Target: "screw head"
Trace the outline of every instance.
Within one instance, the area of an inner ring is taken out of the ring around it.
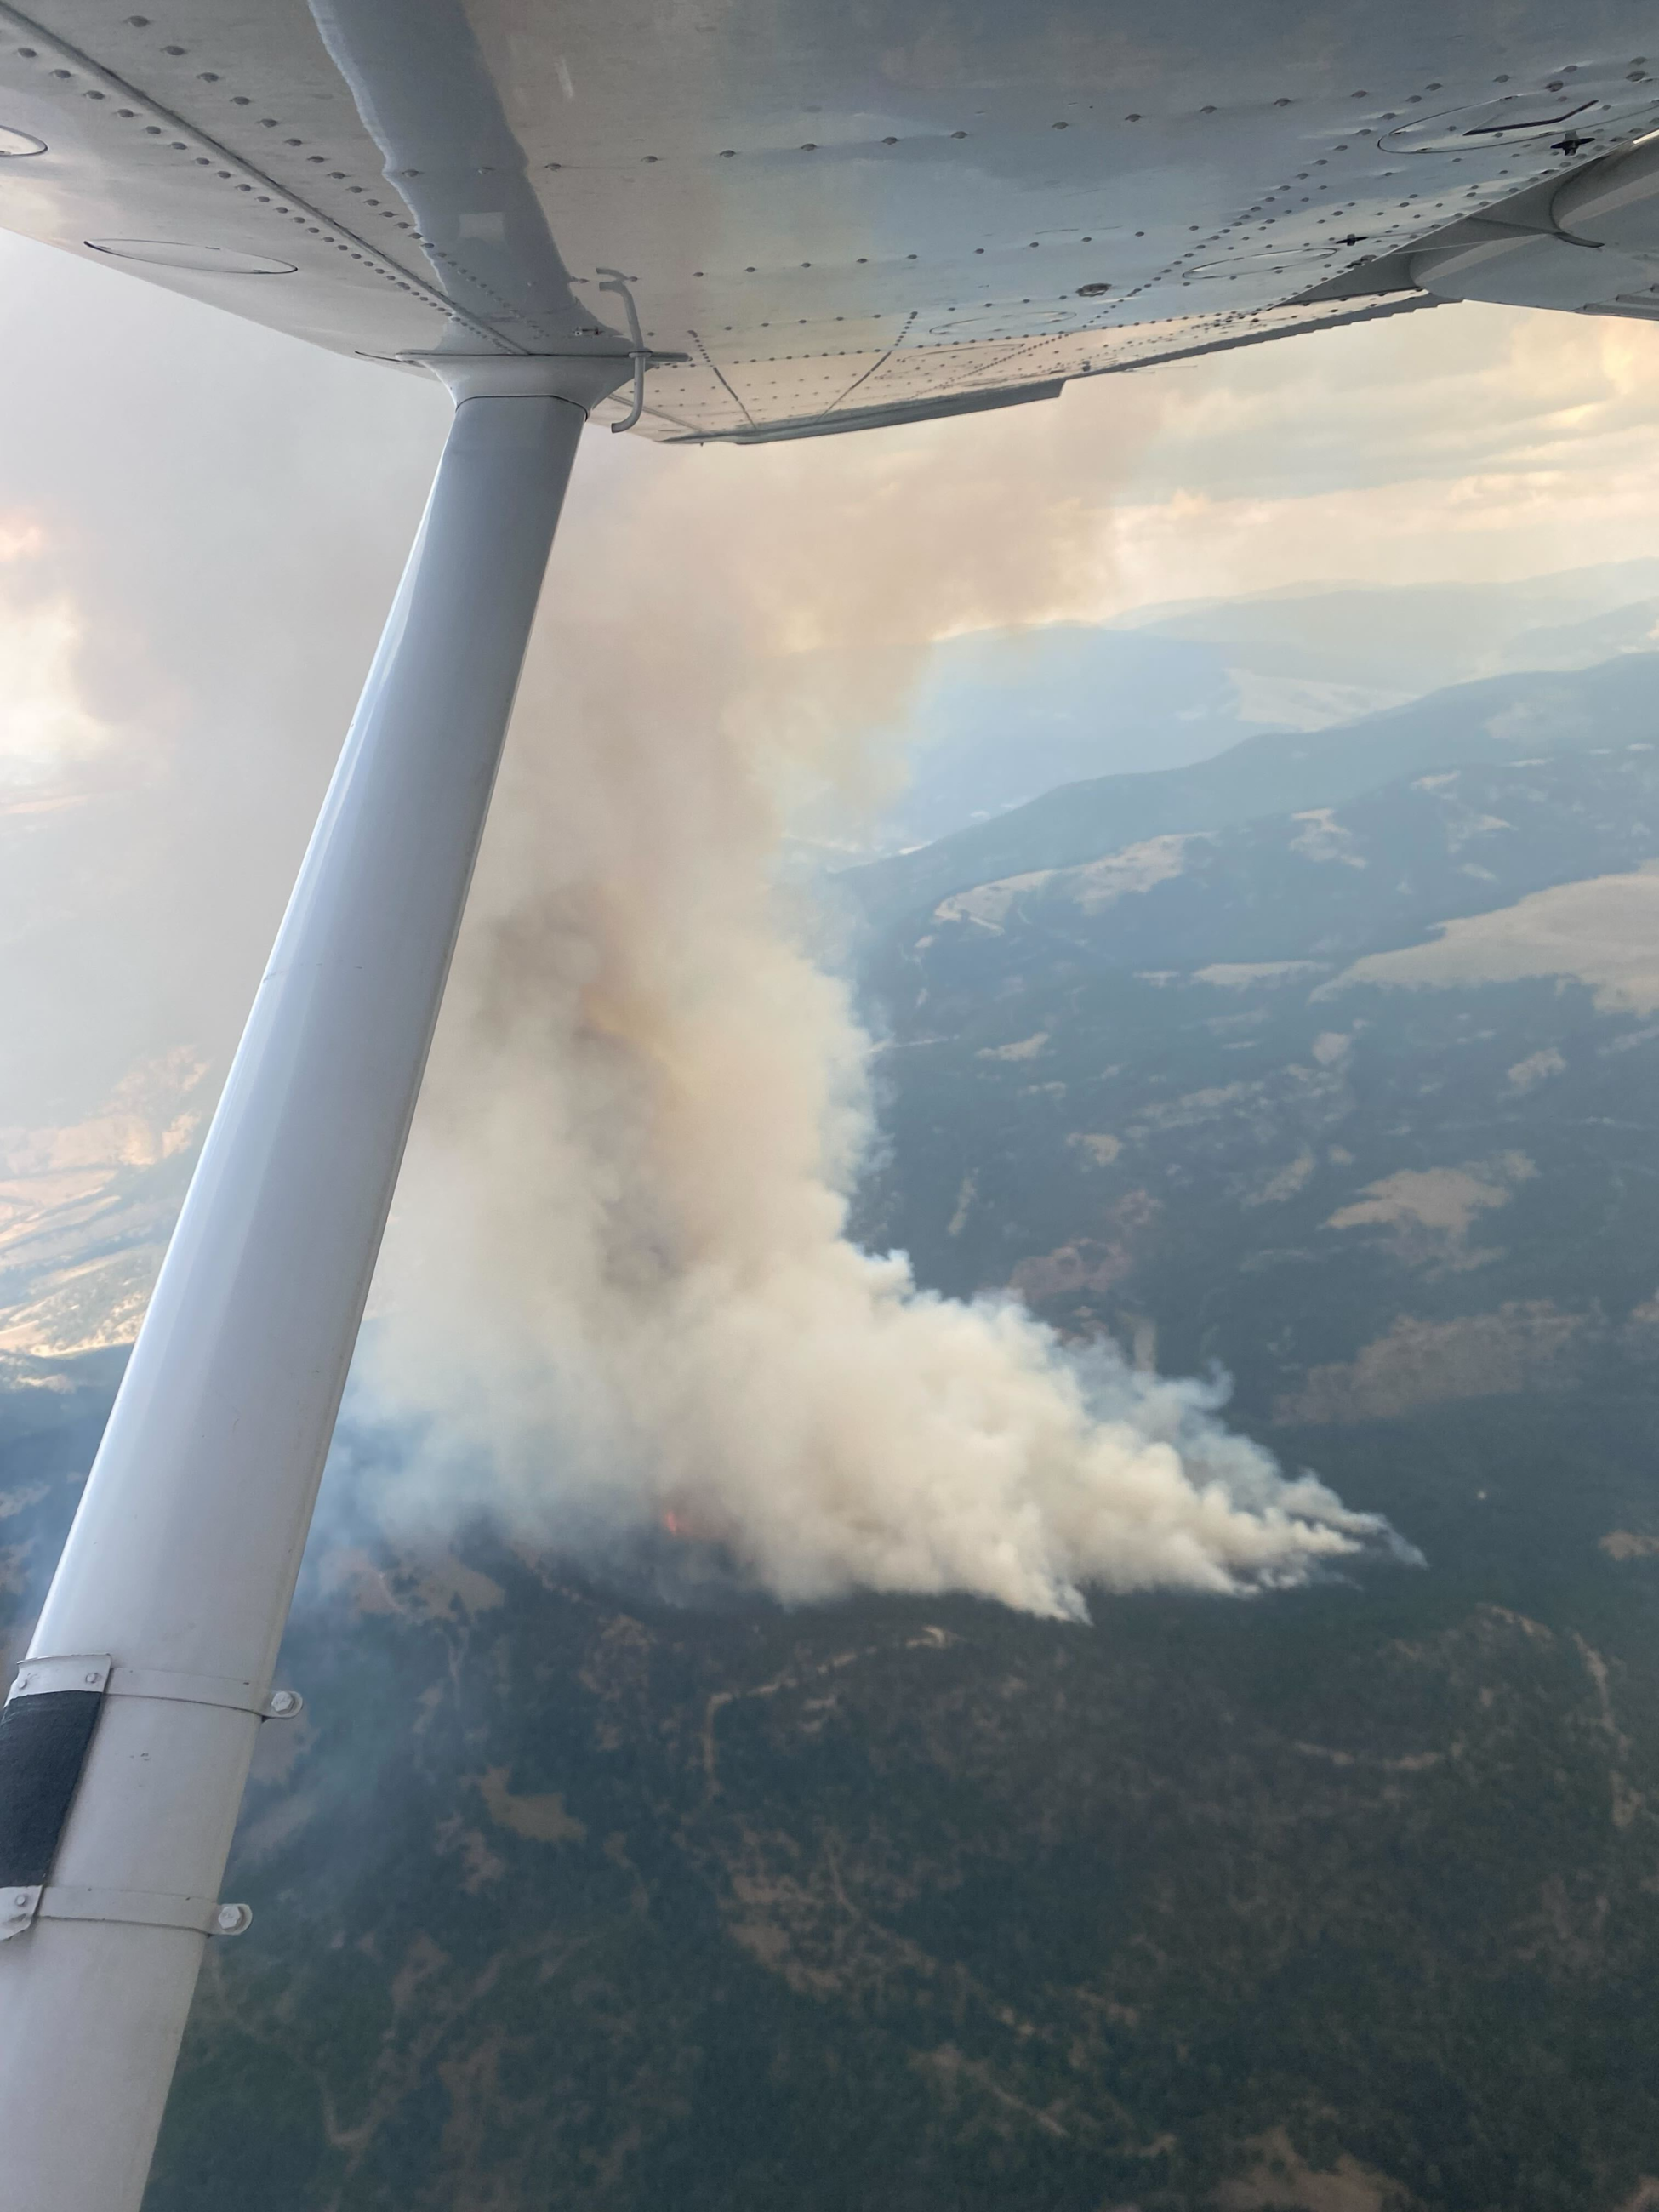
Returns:
[[[219,1932],[228,1935],[243,1932],[251,1923],[252,1915],[250,1908],[244,1904],[224,1904],[218,1908],[215,1917],[215,1924]]]
[[[270,1711],[278,1717],[289,1715],[296,1710],[299,1703],[297,1696],[292,1691],[279,1691],[272,1695],[270,1701]]]

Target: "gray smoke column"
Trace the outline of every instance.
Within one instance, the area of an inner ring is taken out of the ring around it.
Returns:
[[[791,830],[853,818],[899,771],[866,745],[927,639],[988,620],[1006,624],[1066,614],[1110,554],[1101,500],[1152,401],[1054,417],[1045,439],[981,425],[767,455],[584,454],[589,472],[568,516],[380,1276],[356,1387],[424,1438],[381,1503],[405,1527],[492,1510],[516,1534],[556,1544],[656,1524],[721,1545],[761,1586],[795,1601],[854,1589],[976,1592],[1042,1614],[1079,1616],[1085,1585],[1231,1591],[1291,1583],[1387,1533],[1219,1425],[1212,1390],[1134,1375],[1103,1350],[1079,1359],[1014,1303],[955,1304],[917,1291],[903,1257],[866,1255],[844,1237],[847,1197],[872,1133],[868,1054],[845,983],[812,956],[812,916],[778,887],[778,851]]]

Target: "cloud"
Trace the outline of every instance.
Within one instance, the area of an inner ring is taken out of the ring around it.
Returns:
[[[0,567],[0,790],[25,790],[58,782],[103,751],[114,738],[111,726],[89,712],[79,692],[76,674],[84,629],[72,601],[62,594],[37,598],[16,587],[13,562]],[[4,559],[8,542],[0,525],[0,561]],[[39,532],[29,532],[29,538],[38,544]]]
[[[1118,590],[1099,610],[1307,585],[1505,581],[1558,571],[1577,560],[1607,562],[1653,556],[1652,515],[1659,495],[1659,436],[1649,397],[1659,361],[1659,331],[1631,321],[1462,306],[1177,367],[1163,373],[1163,427],[1126,484],[1113,526]]]
[[[447,410],[436,388],[331,357],[161,291],[126,274],[0,235],[0,269],[15,341],[0,352],[0,411],[13,427],[0,479],[0,1123],[76,1120],[94,1110],[132,1066],[179,1043],[198,1044],[222,1071],[252,994],[418,513]]]

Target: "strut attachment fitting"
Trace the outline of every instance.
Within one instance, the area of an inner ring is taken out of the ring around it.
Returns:
[[[646,367],[653,356],[644,340],[637,309],[629,283],[620,271],[601,268],[595,272],[603,280],[599,289],[619,295],[623,301],[629,322],[631,343],[629,357],[633,368],[633,396],[630,413],[623,419],[611,424],[612,434],[621,434],[635,427],[643,415]]]
[[[295,1717],[304,1702],[295,1692],[258,1692],[250,1682],[115,1666],[108,1655],[32,1657],[22,1663],[0,1712],[0,1942],[17,1936],[39,1918],[110,1920],[190,1929],[204,1934],[240,1934],[252,1919],[250,1908],[209,1899],[150,1892],[50,1886],[50,1878],[106,1698],[131,1697],[221,1706],[270,1718]]]

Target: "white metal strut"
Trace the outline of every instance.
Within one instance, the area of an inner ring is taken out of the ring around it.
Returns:
[[[5,2212],[137,2212],[246,1777],[469,883],[538,594],[586,405],[624,377],[629,365],[516,362],[438,365],[459,401],[424,519],[18,1684],[101,1695],[82,1777],[45,1887],[0,1897],[23,1926],[0,1947],[0,2204]]]

